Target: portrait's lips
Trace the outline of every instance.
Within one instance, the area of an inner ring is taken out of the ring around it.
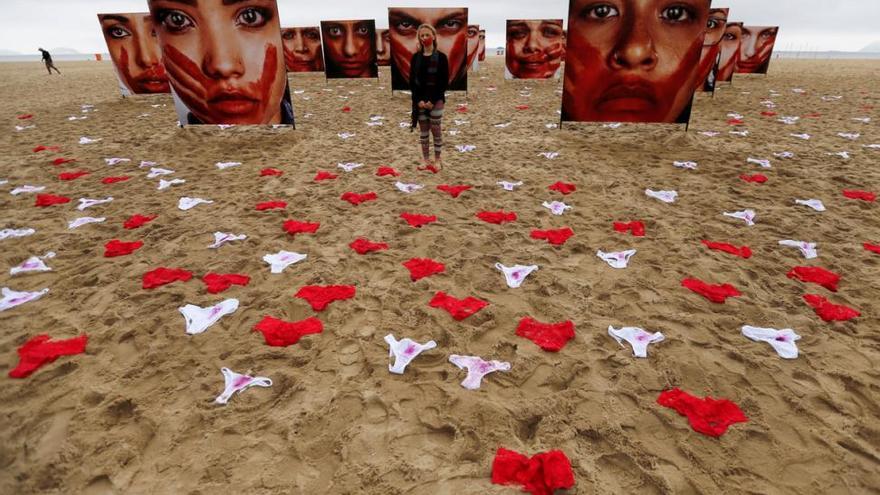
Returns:
[[[629,113],[632,112],[644,112],[654,109],[658,104],[658,97],[653,87],[642,80],[636,80],[634,81],[625,81],[614,84],[607,89],[601,94],[596,106],[600,111],[612,113],[617,112]]]
[[[346,60],[341,61],[336,62],[340,68],[347,71],[356,70],[360,70],[364,68],[364,67],[368,65],[368,61],[363,60],[357,61],[359,60],[352,61]]]
[[[134,78],[135,83],[141,88],[150,93],[165,93],[170,92],[170,86],[165,69],[162,65],[154,65]]]
[[[139,85],[151,93],[165,93],[170,92],[170,86],[168,80],[152,79],[150,80],[142,81],[138,81]]]
[[[746,61],[741,61],[737,63],[737,68],[743,70],[751,72],[755,70],[760,66],[762,62],[760,59],[751,58]]]
[[[208,99],[208,103],[210,107],[225,115],[248,115],[258,110],[260,103],[259,98],[255,96],[239,90],[226,90],[213,93]]]

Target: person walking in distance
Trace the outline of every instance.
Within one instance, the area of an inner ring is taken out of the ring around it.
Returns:
[[[42,53],[42,59],[45,64],[48,72],[51,76],[52,72],[53,68],[58,74],[62,74],[60,72],[54,64],[50,53],[42,48],[37,49]]]

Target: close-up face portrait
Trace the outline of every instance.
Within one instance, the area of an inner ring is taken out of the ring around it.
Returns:
[[[376,46],[377,64],[380,66],[389,66],[391,62],[390,29],[376,29]]]
[[[195,119],[187,115],[181,122],[209,124],[292,124],[292,109],[289,101],[284,102],[287,85],[286,71],[276,0],[244,0],[233,2],[226,0],[149,0],[150,13],[158,34],[167,71],[175,94]]]
[[[121,14],[99,14],[98,17],[110,56],[116,68],[118,76],[123,87],[128,90],[128,94],[143,94],[170,93],[170,87],[161,55],[161,49],[151,20],[148,13],[125,13]]]
[[[570,0],[570,6],[563,100],[563,121],[598,122],[605,121],[624,122],[682,123],[687,121],[697,76],[697,70],[709,16],[710,0]]]
[[[479,32],[479,38],[478,57],[478,61],[485,61],[486,54],[486,50],[485,41],[486,31],[481,29]]]
[[[701,54],[696,90],[700,91],[708,88],[706,82],[716,66],[721,47],[721,42],[725,31],[729,9],[727,8],[711,8],[706,33]],[[710,86],[714,87],[714,83]]]
[[[563,29],[563,20],[508,20],[506,34],[506,77],[517,79],[545,79],[553,77],[557,74],[565,55],[565,35]]]
[[[479,25],[468,25],[467,36],[467,59],[466,64],[469,69],[473,67],[474,62],[477,61],[477,58],[479,46]]]
[[[716,79],[716,83],[721,82],[731,82],[740,54],[742,36],[743,22],[737,22],[733,23],[728,22],[725,28],[725,32],[722,38],[721,45],[718,73]]]
[[[742,40],[739,58],[737,64],[737,73],[753,73],[766,74],[768,68],[778,32],[778,27],[764,26],[744,26],[742,29]]]
[[[321,26],[324,44],[326,72],[328,78],[378,78],[375,41],[376,32],[374,20],[348,20],[346,21],[322,21]]]
[[[417,29],[422,24],[432,25],[437,31],[437,49],[448,57],[450,78],[449,90],[465,90],[466,86],[468,46],[467,42],[468,26],[467,22],[468,8],[389,8],[389,25],[392,50],[392,67],[393,75],[397,75],[403,84],[397,85],[395,89],[408,89],[410,74],[410,63],[413,55],[418,52],[420,46],[417,36]]]
[[[282,28],[281,33],[286,67],[289,72],[324,72],[324,67],[320,29],[319,27],[294,27],[292,28]]]

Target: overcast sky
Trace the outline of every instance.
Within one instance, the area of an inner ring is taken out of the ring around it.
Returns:
[[[777,48],[783,50],[828,50],[857,51],[869,43],[880,40],[880,0],[713,0],[714,7],[731,7],[731,20],[756,25],[781,25]],[[132,12],[147,11],[146,0],[2,0],[2,15],[0,19],[0,49],[32,54],[38,48],[68,47],[87,53],[106,52],[96,16],[98,12]],[[282,25],[316,25],[321,19],[376,19],[378,27],[387,27],[387,10],[388,6],[469,7],[469,22],[487,28],[487,47],[504,45],[504,21],[509,18],[566,18],[569,0],[472,0],[468,1],[426,0],[409,1],[355,0],[278,0]]]

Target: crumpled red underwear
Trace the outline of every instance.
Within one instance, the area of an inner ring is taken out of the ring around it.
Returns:
[[[323,311],[331,303],[335,301],[350,299],[354,297],[357,289],[353,286],[335,285],[337,286],[306,286],[300,289],[294,297],[305,299],[315,311]]]
[[[576,185],[569,183],[564,183],[559,181],[549,186],[549,190],[554,190],[559,192],[564,195],[570,194],[576,190]]]
[[[445,192],[449,194],[454,198],[458,198],[461,193],[468,190],[472,189],[472,186],[466,185],[461,185],[453,186],[445,184],[437,186],[438,190]]]
[[[369,201],[373,201],[377,199],[377,194],[374,192],[368,192],[363,194],[359,194],[352,192],[345,192],[341,197],[341,199],[350,203],[356,206]]]
[[[533,495],[553,495],[556,490],[572,488],[575,483],[574,476],[569,459],[560,449],[537,454],[529,458],[515,451],[499,448],[493,461],[491,480],[493,484],[508,485],[514,484],[521,485],[524,491],[529,492]]]
[[[497,212],[482,211],[475,214],[478,218],[488,223],[497,224],[501,224],[516,221],[517,217],[516,213],[512,212],[497,211]]]
[[[746,182],[753,183],[757,183],[761,184],[765,183],[769,180],[765,175],[761,174],[748,175],[742,174],[744,175],[740,175],[740,179]]]
[[[386,250],[388,249],[388,244],[384,243],[374,243],[367,240],[363,238],[359,238],[348,245],[359,254],[363,255],[373,251]]]
[[[143,274],[142,289],[151,289],[172,283],[176,281],[189,281],[194,276],[191,272],[181,269],[172,269],[161,267]]]
[[[23,115],[18,115],[17,118],[19,120],[28,120],[33,118],[33,114],[21,114]]]
[[[532,239],[547,240],[550,244],[558,246],[565,244],[566,241],[574,235],[574,233],[572,229],[568,227],[563,227],[565,228],[554,230],[532,230],[531,235]]]
[[[835,273],[820,267],[813,267],[799,266],[792,269],[787,275],[787,277],[809,283],[815,283],[824,287],[833,292],[837,292],[837,285],[841,278],[841,276]]]
[[[65,340],[52,341],[50,336],[43,334],[33,337],[18,348],[19,364],[7,374],[12,378],[25,378],[44,365],[55,361],[58,357],[79,354],[85,352],[88,339],[87,334]]]
[[[59,152],[61,151],[59,146],[48,146],[40,145],[35,147],[32,151],[35,153],[46,151]]]
[[[101,182],[104,184],[112,184],[127,181],[132,177],[128,176],[118,176],[116,177],[107,177],[103,178]]]
[[[712,397],[698,398],[676,388],[661,393],[657,400],[658,404],[676,410],[679,414],[687,417],[691,426],[695,431],[711,437],[721,437],[733,423],[748,422],[748,419],[736,404],[726,399],[713,399]]]
[[[310,233],[314,234],[320,227],[320,223],[315,223],[301,222],[293,220],[289,220],[283,223],[283,228],[288,234],[293,235],[304,233]]]
[[[65,172],[58,175],[59,180],[65,181],[69,181],[77,179],[84,176],[89,175],[89,172],[85,171],[76,171],[74,172]]]
[[[258,331],[263,334],[266,344],[270,346],[281,347],[289,346],[297,343],[305,335],[322,333],[323,329],[323,323],[317,318],[313,317],[297,322],[288,322],[267,316],[254,326],[254,331]]]
[[[283,201],[269,201],[267,202],[258,203],[255,207],[257,211],[264,211],[272,209],[286,209],[287,203]]]
[[[430,164],[426,166],[419,166],[418,169],[420,171],[428,171],[434,174],[438,174],[440,170],[436,168],[433,164]]]
[[[467,113],[468,111],[468,110],[467,106],[459,106],[456,111],[459,113]]]
[[[376,175],[380,177],[386,176],[390,176],[397,177],[401,175],[398,171],[391,167],[382,166],[378,168]]]
[[[35,206],[42,207],[46,207],[54,205],[67,203],[71,201],[70,198],[48,194],[38,194],[36,198]]]
[[[728,125],[744,125],[745,123],[744,121],[740,119],[732,118],[727,121]]]
[[[633,236],[638,237],[644,237],[646,234],[644,223],[640,221],[635,221],[627,223],[614,222],[613,226],[615,231],[623,233],[631,232]]]
[[[157,218],[157,215],[148,216],[144,216],[139,214],[135,214],[127,220],[124,224],[124,228],[129,230],[138,228],[148,223]]]
[[[517,105],[515,108],[518,110],[526,110],[530,108],[530,106],[528,105],[523,104],[521,105]]]
[[[347,106],[346,106],[341,109],[342,112],[347,113],[351,112],[351,107]]]
[[[446,310],[455,320],[459,321],[463,320],[476,313],[488,305],[488,303],[472,297],[467,297],[466,299],[460,300],[448,295],[441,291],[438,291],[429,303],[429,306]]]
[[[279,176],[283,175],[283,171],[273,168],[266,168],[261,170],[260,176],[262,177],[271,176]]]
[[[114,239],[105,244],[105,250],[104,257],[117,257],[131,254],[143,246],[143,241],[128,242],[124,242]]]
[[[813,307],[817,315],[827,322],[834,321],[847,321],[860,316],[860,312],[856,310],[843,305],[836,305],[831,303],[824,297],[812,294],[807,294],[802,297],[807,304]]]
[[[230,288],[232,285],[247,286],[250,281],[250,277],[246,275],[236,274],[227,274],[207,273],[202,279],[206,286],[208,293],[213,294],[221,293]]]
[[[428,258],[421,259],[417,258],[414,258],[402,264],[410,271],[412,281],[414,282],[426,277],[445,272],[445,265]]]
[[[420,228],[423,226],[437,221],[437,217],[433,215],[425,215],[417,214],[403,213],[399,216],[402,218],[411,226],[415,228]]]
[[[736,247],[736,246],[726,243],[721,243],[704,240],[700,242],[710,249],[722,251],[748,260],[752,255],[751,249],[747,246]]]
[[[864,243],[863,245],[864,249],[875,253],[880,254],[880,245],[875,245],[868,243]]]
[[[853,190],[844,190],[843,194],[846,198],[853,199],[861,200],[869,202],[874,202],[876,199],[876,194],[867,191]]]
[[[318,182],[326,180],[332,180],[338,178],[339,175],[324,171],[319,171],[314,178],[314,182]]]
[[[808,113],[803,115],[804,118],[819,118],[823,115],[821,113],[817,112],[811,112],[813,113]]]
[[[551,352],[557,352],[564,348],[567,343],[575,337],[574,323],[569,320],[560,323],[548,324],[542,323],[529,317],[524,317],[517,326],[516,334],[527,339],[531,340],[543,350]]]
[[[682,281],[681,285],[713,302],[722,304],[730,297],[738,297],[742,295],[735,287],[730,284],[716,285],[709,284],[697,279],[687,278]]]
[[[765,111],[761,112],[761,115],[767,117],[772,117],[778,115],[777,112],[771,111]]]
[[[54,166],[58,166],[66,164],[75,162],[77,161],[76,159],[64,158],[55,158],[52,163]]]

